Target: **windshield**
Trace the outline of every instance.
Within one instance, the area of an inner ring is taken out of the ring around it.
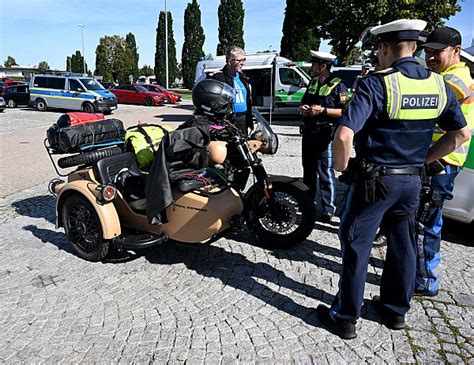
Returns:
[[[87,90],[104,90],[104,88],[97,80],[88,78],[82,78],[84,79],[80,79],[81,83],[85,86]]]
[[[297,70],[307,78],[308,79],[304,81],[311,80],[311,78],[303,69],[298,66],[297,67],[296,66]]]
[[[261,150],[262,153],[273,154],[277,152],[279,140],[277,134],[272,131],[271,127],[265,119],[255,107],[252,107],[252,113],[255,120],[254,129],[250,135],[250,139],[258,140],[266,143],[266,148]]]

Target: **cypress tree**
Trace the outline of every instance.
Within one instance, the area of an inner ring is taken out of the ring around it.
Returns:
[[[133,75],[135,80],[137,80],[139,76],[139,69],[138,65],[139,59],[138,49],[136,43],[135,37],[133,33],[128,33],[125,38],[126,46],[131,54],[131,62],[130,67],[129,74]]]
[[[217,55],[222,55],[226,54],[227,48],[230,46],[238,46],[244,49],[245,45],[243,37],[244,33],[243,27],[244,19],[244,8],[241,0],[221,0],[218,9],[219,33],[219,43],[217,46]]]
[[[77,50],[75,54],[72,54],[71,59],[71,67],[70,71],[74,73],[84,73],[84,59],[79,50]],[[88,67],[87,69],[87,64],[85,66],[86,72],[87,74]]]
[[[166,63],[165,24],[165,11],[160,11],[156,35],[155,67],[154,66],[156,80],[159,83],[166,86]],[[176,47],[172,27],[172,16],[170,12],[168,12],[168,59],[169,79],[169,83],[172,84],[176,78],[177,72]]]
[[[319,50],[320,40],[316,35],[315,31],[318,21],[318,17],[314,9],[318,9],[321,2],[320,0],[286,0],[285,16],[283,26],[283,34],[280,47],[280,51],[281,56],[289,58],[295,61],[300,61],[308,59],[309,55],[309,50]]]
[[[200,58],[204,56],[203,47],[205,39],[204,31],[201,25],[201,14],[199,5],[196,0],[193,0],[192,3],[188,3],[187,7],[184,14],[184,31],[185,37],[182,50],[182,70],[183,82],[185,86],[190,89],[193,87],[194,83],[196,65]]]

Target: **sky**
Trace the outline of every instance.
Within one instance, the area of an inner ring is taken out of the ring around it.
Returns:
[[[95,69],[95,50],[101,37],[116,34],[124,37],[130,32],[135,35],[140,57],[139,66],[154,64],[155,41],[158,16],[165,6],[165,0],[13,0],[0,0],[0,61],[2,65],[9,55],[15,58],[16,62],[23,66],[36,65],[41,61],[46,60],[52,69],[65,69],[66,58],[78,50],[82,51],[81,28],[79,24],[84,25],[83,31],[85,58],[90,69]],[[243,0],[245,12],[244,25],[245,52],[252,53],[268,49],[279,51],[286,0]],[[202,24],[206,38],[203,52],[215,54],[218,41],[218,21],[217,10],[221,0],[198,0],[201,10]],[[461,31],[465,48],[471,45],[474,31],[474,0],[461,1],[462,11],[447,21],[446,25],[454,27]],[[173,29],[176,45],[178,62],[180,62],[182,44],[184,40],[183,28],[185,8],[190,0],[167,0],[167,7],[173,18]],[[327,42],[323,42],[319,50],[330,51]]]

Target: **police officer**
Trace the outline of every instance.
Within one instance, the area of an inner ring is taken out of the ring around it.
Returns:
[[[431,184],[432,202],[426,215],[421,223],[421,227],[417,241],[418,245],[417,273],[414,295],[423,296],[436,296],[439,288],[439,280],[438,267],[441,259],[440,246],[442,224],[443,226],[442,207],[444,201],[452,199],[453,195],[454,181],[466,159],[469,148],[470,140],[468,140],[456,150],[436,161],[431,161],[428,171],[432,173]],[[427,66],[439,73],[454,92],[463,112],[471,132],[474,128],[474,98],[473,93],[474,85],[469,69],[464,62],[460,62],[461,42],[461,34],[455,28],[444,27],[435,30],[429,34],[424,45]],[[445,133],[437,127],[433,136],[434,143]]]
[[[344,104],[343,98],[345,92],[347,96],[347,88],[343,83],[341,79],[334,76],[330,72],[332,63],[337,57],[329,53],[310,50],[311,62],[311,70],[316,76],[310,83],[303,97],[299,111],[303,118],[302,156],[303,172],[303,181],[309,188],[313,200],[316,193],[316,185],[319,177],[319,185],[322,197],[322,206],[323,214],[320,221],[326,222],[330,221],[335,212],[335,176],[333,164],[332,145],[332,140],[334,125],[341,116]]]
[[[242,73],[242,69],[246,60],[245,55],[245,51],[241,48],[236,46],[232,46],[228,48],[226,55],[226,64],[223,69],[209,76],[211,78],[225,83],[232,87],[235,92],[233,106],[234,104],[235,119],[234,123],[238,127],[246,134],[253,128],[252,109],[251,91],[248,78]]]
[[[357,92],[348,107],[347,113],[342,117],[334,137],[335,168],[338,172],[346,170],[355,141],[356,158],[349,163],[354,178],[349,187],[346,202],[342,214],[339,234],[341,242],[342,264],[338,293],[330,308],[323,305],[318,306],[317,315],[322,324],[341,337],[347,339],[356,338],[355,325],[361,311],[369,256],[373,240],[384,215],[386,219],[387,250],[380,288],[380,296],[374,296],[372,303],[385,325],[392,329],[403,329],[405,325],[405,315],[409,308],[414,289],[414,277],[416,269],[415,212],[418,205],[421,182],[420,174],[430,147],[429,158],[437,159],[461,145],[469,136],[464,117],[452,91],[438,74],[429,71],[420,65],[413,56],[419,33],[427,23],[420,20],[398,20],[393,22],[372,28],[371,32],[378,37],[377,45],[378,55],[382,70],[361,80]],[[447,132],[430,149],[431,138],[436,123]]]

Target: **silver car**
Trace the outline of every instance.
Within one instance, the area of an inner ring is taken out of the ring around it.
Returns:
[[[2,112],[6,109],[6,105],[5,101],[3,97],[0,97],[0,112]]]

